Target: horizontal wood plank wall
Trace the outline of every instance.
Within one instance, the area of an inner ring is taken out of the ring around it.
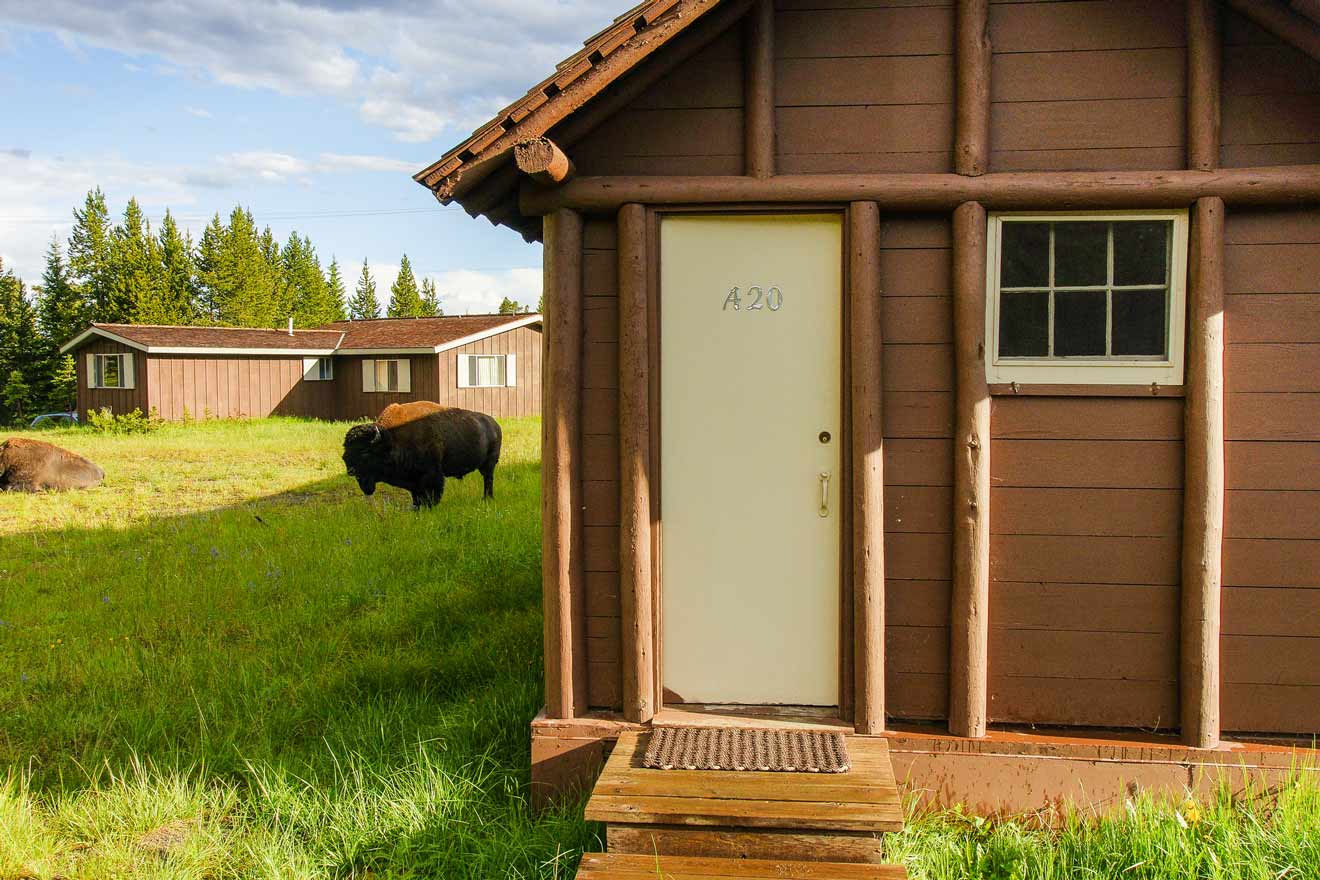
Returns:
[[[953,171],[953,59],[954,8],[947,0],[916,1],[901,4],[843,3],[833,0],[779,0],[776,18],[776,70],[777,168],[780,173],[814,172]]]
[[[881,224],[880,257],[884,351],[883,355],[884,425],[886,711],[892,717],[904,719],[941,719],[947,717],[950,598],[952,551],[951,517],[952,501],[953,366],[951,292],[951,226],[949,216],[885,215]]]
[[[601,175],[741,174],[743,169],[743,28],[735,26],[646,90],[642,95],[568,150],[580,175]]]
[[[148,360],[148,378],[151,389],[151,403],[163,418],[259,418],[273,415],[330,418],[335,414],[334,382],[307,382],[303,380],[303,362],[301,357],[202,357],[182,355],[152,355]]]
[[[424,400],[438,401],[440,394],[438,379],[439,355],[398,355],[399,359],[410,359],[411,389],[409,393],[368,392],[362,390],[362,362],[368,358],[356,356],[335,356],[335,394],[337,402],[337,418],[344,420],[374,418],[390,404]],[[391,358],[397,356],[381,356]]]
[[[1227,167],[1320,163],[1320,64],[1227,8],[1221,12],[1224,26],[1221,165]]]
[[[1172,169],[1185,166],[1185,4],[1142,0],[1081,0],[1055,3],[992,3],[990,10],[990,39],[993,50],[991,86],[991,171],[1048,170]]]
[[[1221,653],[1223,728],[1227,731],[1320,732],[1320,209],[1279,211],[1228,212],[1225,255],[1225,351],[1227,460]]]
[[[455,406],[484,412],[497,418],[540,415],[541,410],[542,334],[540,328],[523,327],[490,337],[439,354],[436,402],[449,406]],[[500,388],[459,388],[457,368],[459,355],[515,354],[515,386]]]
[[[582,460],[584,512],[584,548],[587,628],[588,700],[590,707],[617,709],[622,707],[622,673],[620,649],[619,503],[620,495],[618,412],[618,333],[619,323],[615,219],[587,219],[584,230],[583,288],[584,302]]]
[[[997,722],[1171,728],[1178,727],[1179,576],[1183,470],[1183,403],[1182,399],[1000,397],[996,397],[992,420],[990,719]]]
[[[139,408],[144,414],[149,412],[151,405],[148,359],[145,353],[119,343],[101,338],[96,338],[73,352],[77,373],[77,412],[84,421],[88,411],[108,408],[116,414],[125,414]],[[134,353],[135,374],[135,389],[94,389],[89,387],[90,380],[87,369],[87,354],[100,354]]]

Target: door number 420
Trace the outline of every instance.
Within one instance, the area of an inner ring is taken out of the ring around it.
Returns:
[[[783,294],[780,288],[772,286],[766,291],[760,286],[750,286],[744,293],[739,286],[733,286],[724,301],[722,311],[732,310],[737,311],[745,310],[749,311],[762,310],[777,311],[783,306]]]

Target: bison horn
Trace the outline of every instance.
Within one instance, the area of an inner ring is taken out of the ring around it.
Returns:
[[[374,432],[372,443],[379,442],[382,438],[382,433],[379,425],[374,425],[373,423],[372,427]]]

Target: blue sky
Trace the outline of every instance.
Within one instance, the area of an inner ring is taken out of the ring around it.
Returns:
[[[241,202],[283,239],[293,228],[311,237],[325,265],[336,256],[351,285],[365,257],[386,292],[404,252],[420,275],[435,277],[447,313],[491,311],[505,294],[534,305],[540,289],[540,251],[513,232],[440,205],[410,177],[539,79],[626,6],[626,1],[442,0],[427,5],[389,0],[207,0],[103,3],[98,0],[0,0],[0,105],[6,108],[0,134],[0,258],[29,282],[38,282],[50,235],[67,236],[74,208],[93,185],[102,187],[115,214],[135,195],[155,222],[167,207],[197,236],[210,217]]]

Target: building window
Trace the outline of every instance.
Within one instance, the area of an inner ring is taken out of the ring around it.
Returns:
[[[381,360],[363,360],[363,391],[368,392],[391,392],[406,393],[411,391],[410,376],[410,359],[383,359]]]
[[[126,353],[88,355],[88,384],[90,388],[103,389],[132,389],[134,385],[133,355]]]
[[[458,387],[482,388],[497,387],[514,387],[516,383],[516,357],[511,353],[498,355],[457,355]]]
[[[1181,385],[1187,237],[1186,212],[1075,214],[1001,214],[990,217],[987,313],[987,376],[990,383]]]
[[[331,357],[303,358],[304,381],[332,381],[334,377],[333,361]]]

